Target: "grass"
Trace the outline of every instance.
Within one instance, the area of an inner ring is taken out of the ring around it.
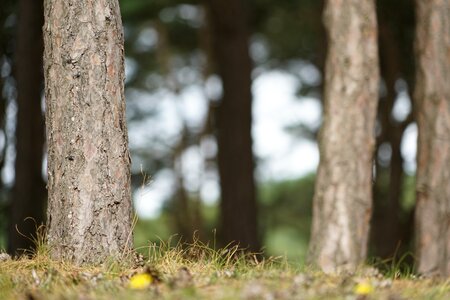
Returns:
[[[123,261],[111,260],[101,266],[77,266],[67,263],[53,261],[49,258],[48,251],[42,243],[31,258],[8,259],[0,262],[0,299],[194,299],[450,299],[450,279],[416,278],[411,272],[403,276],[399,271],[391,270],[383,275],[372,267],[362,268],[353,274],[328,275],[305,267],[295,267],[282,257],[259,260],[253,254],[244,254],[235,247],[215,250],[196,240],[191,244],[171,246],[170,242],[157,244],[150,244],[145,250],[147,258],[139,262],[139,266],[127,259]],[[149,273],[154,281],[145,289],[131,289],[130,278],[140,273]],[[391,268],[399,268],[394,263]]]

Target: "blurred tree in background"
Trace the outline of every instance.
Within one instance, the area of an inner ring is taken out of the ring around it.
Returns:
[[[0,149],[0,170],[3,171],[6,160],[7,149],[11,135],[11,129],[8,133],[7,122],[7,110],[12,101],[15,91],[14,87],[15,83],[12,74],[12,67],[14,40],[15,40],[14,33],[15,19],[13,15],[14,8],[13,1],[2,1],[0,12],[0,20],[1,24],[0,31],[0,71],[0,95],[1,99],[0,106],[0,134],[1,138]],[[0,176],[0,244],[4,248],[6,245],[6,240],[8,216],[8,194],[9,190],[5,183],[3,176]]]
[[[221,194],[220,207],[220,227],[219,238],[223,246],[237,242],[242,247],[254,252],[261,250],[257,228],[257,212],[254,176],[255,171],[252,147],[252,105],[251,80],[252,64],[249,52],[249,36],[247,20],[247,8],[241,0],[219,0],[217,1],[208,1],[209,22],[213,30],[211,36],[213,47],[215,66],[222,82],[222,95],[217,110],[217,122],[218,166],[220,177]]]
[[[0,235],[3,241],[8,234],[8,252],[15,253],[30,250],[34,245],[33,239],[36,234],[36,229],[44,221],[45,187],[42,164],[43,160],[44,140],[43,117],[41,95],[43,82],[42,67],[42,58],[43,46],[41,29],[43,22],[42,1],[28,1],[24,0],[17,3],[10,1],[2,1],[1,18],[1,93],[2,97],[1,106],[2,149],[1,162],[2,178],[1,176],[0,223],[3,229]]]
[[[411,206],[411,201],[406,200],[405,189],[406,182],[405,167],[405,162],[402,152],[402,143],[405,132],[414,121],[414,108],[410,95],[414,87],[414,63],[413,48],[414,26],[414,2],[406,0],[393,1],[377,0],[379,54],[380,58],[380,69],[382,81],[380,89],[380,99],[378,107],[376,151],[375,162],[374,204],[371,231],[372,252],[375,256],[385,259],[395,256],[399,258],[409,251],[412,235],[413,206]]]
[[[16,102],[17,108],[15,142],[16,153],[15,162],[15,178],[11,196],[9,228],[8,233],[8,252],[13,253],[33,249],[34,245],[33,236],[36,240],[36,230],[44,221],[44,215],[46,192],[43,176],[44,142],[45,135],[44,130],[44,120],[42,108],[43,69],[43,40],[42,36],[43,16],[43,1],[29,0],[20,0],[18,4],[18,22],[16,34],[17,40],[14,56],[14,65],[17,88],[17,95]]]

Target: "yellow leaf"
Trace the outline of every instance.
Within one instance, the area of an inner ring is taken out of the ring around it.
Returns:
[[[372,285],[369,282],[365,281],[364,281],[357,284],[354,290],[355,294],[360,295],[368,295],[372,293],[373,293],[374,289]]]
[[[142,274],[137,274],[132,276],[130,279],[129,283],[129,287],[133,289],[144,289],[148,287],[153,281],[153,279],[151,275],[147,273],[140,273]]]

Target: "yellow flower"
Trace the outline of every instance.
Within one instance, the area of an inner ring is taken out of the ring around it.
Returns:
[[[372,285],[368,282],[366,281],[362,281],[355,286],[354,290],[355,294],[360,295],[368,295],[372,293],[373,293],[374,289]]]
[[[146,273],[140,273],[142,274],[137,274],[132,276],[130,279],[129,283],[129,287],[133,289],[144,289],[148,287],[153,281],[153,277],[150,274]]]

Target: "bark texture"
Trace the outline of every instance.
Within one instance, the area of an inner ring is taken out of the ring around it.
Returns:
[[[328,0],[323,14],[328,36],[328,52],[326,61],[324,121],[319,138],[321,155],[315,189],[312,232],[308,257],[309,262],[319,267],[326,272],[334,272],[343,269],[355,269],[366,257],[372,198],[372,164],[374,144],[374,130],[379,80],[376,19],[374,1],[344,0]]]
[[[254,166],[251,131],[252,115],[251,72],[252,66],[248,50],[248,36],[245,11],[243,1],[239,0],[209,0],[210,22],[213,28],[213,42],[214,56],[218,72],[222,79],[223,93],[217,114],[218,144],[218,161],[221,189],[221,212],[220,237],[223,244],[237,243],[251,251],[260,251],[260,246],[257,231],[257,210],[254,177]]]
[[[25,250],[29,250],[35,246],[31,238],[36,235],[36,229],[44,220],[44,211],[46,190],[42,175],[43,154],[45,137],[44,132],[44,120],[41,104],[41,96],[43,81],[42,61],[43,49],[42,27],[44,19],[43,14],[43,0],[19,0],[19,16],[15,62],[18,95],[17,100],[18,111],[17,116],[16,141],[15,181],[12,196],[8,241],[8,250],[12,255]]]
[[[70,0],[66,1],[44,0],[45,18],[44,32],[45,50],[44,56],[48,153],[48,190],[49,194],[48,217],[48,240],[53,258],[73,261],[78,264],[103,262],[105,258],[123,253],[132,247],[130,176],[130,163],[125,115],[124,82],[124,61],[123,36],[119,5],[117,0]]]
[[[439,274],[445,276],[450,276],[450,113],[450,2],[439,0],[422,1],[416,0],[417,13],[416,48],[417,68],[415,98],[418,109],[417,115],[419,132],[416,198],[416,257],[418,261],[418,272],[426,274]]]

